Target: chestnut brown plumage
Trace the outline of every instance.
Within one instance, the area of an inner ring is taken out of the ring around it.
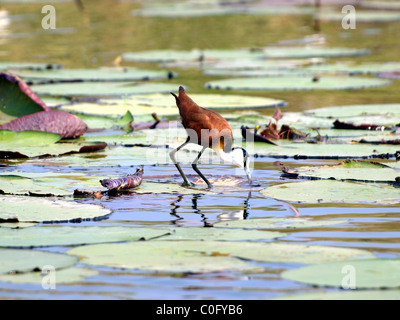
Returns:
[[[217,113],[199,106],[187,95],[185,89],[181,86],[179,89],[179,95],[172,94],[175,98],[178,109],[182,120],[182,124],[186,130],[188,137],[186,141],[182,145],[170,152],[171,159],[177,168],[184,180],[184,185],[190,185],[189,181],[183,172],[175,157],[175,153],[189,143],[197,144],[203,147],[195,160],[192,164],[193,168],[206,183],[209,189],[213,187],[196,166],[206,148],[210,148],[214,150],[224,162],[232,163],[244,169],[251,184],[248,155],[245,149],[241,148],[232,148],[233,140],[233,135],[231,127],[226,119]]]

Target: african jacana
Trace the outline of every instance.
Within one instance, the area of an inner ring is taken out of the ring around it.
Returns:
[[[193,168],[204,181],[209,188],[213,188],[211,184],[200,171],[197,167],[198,162],[205,149],[209,148],[213,149],[224,162],[233,164],[241,168],[245,171],[247,177],[250,184],[252,183],[249,165],[249,156],[245,149],[240,147],[232,148],[233,138],[232,130],[227,120],[217,113],[211,110],[206,109],[199,106],[187,95],[184,88],[179,86],[179,97],[170,92],[175,97],[177,106],[182,120],[182,124],[186,130],[188,137],[186,141],[177,148],[170,152],[170,157],[184,180],[184,186],[190,186],[191,184],[185,175],[175,157],[176,152],[189,143],[194,143],[203,147],[192,164]]]

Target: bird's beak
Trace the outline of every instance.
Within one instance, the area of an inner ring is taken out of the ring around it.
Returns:
[[[252,184],[252,180],[250,171],[248,167],[249,166],[245,166],[244,170],[245,170],[246,175],[248,179],[248,181],[250,185]]]

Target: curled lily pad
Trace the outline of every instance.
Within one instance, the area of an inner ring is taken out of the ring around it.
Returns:
[[[393,204],[400,203],[398,195],[399,190],[390,185],[386,186],[371,184],[325,180],[318,180],[316,181],[309,181],[281,184],[269,187],[261,191],[262,194],[268,197],[291,202],[306,203],[358,203],[381,204]]]
[[[22,131],[39,131],[60,134],[61,138],[75,138],[84,134],[88,127],[81,119],[74,115],[65,112],[52,110],[48,111],[37,112],[29,115],[23,116],[2,125],[0,125],[0,130],[9,130],[17,132]]]
[[[111,211],[97,205],[80,204],[75,202],[63,200],[51,200],[44,198],[33,198],[9,196],[0,197],[0,218],[5,221],[12,219],[22,222],[61,222],[89,220],[109,215]]]
[[[5,73],[0,73],[0,123],[3,123],[14,118],[19,117],[37,112],[50,110],[42,100],[30,89],[28,85],[19,78],[13,75]],[[2,120],[6,118],[6,121]]]
[[[233,90],[273,91],[302,90],[350,90],[370,88],[385,86],[391,83],[390,81],[381,81],[382,79],[356,77],[327,76],[319,78],[317,82],[314,77],[292,76],[282,76],[274,77],[251,78],[237,78],[212,81],[205,84],[205,87],[210,89]]]
[[[286,271],[282,273],[282,277],[286,279],[318,286],[325,286],[342,288],[343,286],[350,285],[355,289],[365,289],[396,288],[400,287],[400,283],[398,275],[400,271],[400,259],[373,259],[375,260],[351,261],[330,263],[306,266]],[[349,278],[353,274],[353,283]]]
[[[91,226],[81,227],[77,226],[72,227],[66,226],[45,226],[41,227],[35,227],[17,230],[6,228],[0,228],[0,247],[37,247],[60,246],[70,246],[113,242],[132,241],[147,240],[169,234],[168,230],[153,228],[114,227],[99,227]]]
[[[42,270],[44,266],[50,265],[57,269],[61,269],[73,266],[80,260],[77,258],[69,255],[57,253],[32,250],[4,249],[0,249],[0,274],[22,273]]]

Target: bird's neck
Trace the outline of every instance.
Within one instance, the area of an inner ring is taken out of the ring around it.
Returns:
[[[226,163],[233,163],[233,156],[232,152],[224,152],[224,150],[219,148],[215,149],[215,150],[221,160]]]

